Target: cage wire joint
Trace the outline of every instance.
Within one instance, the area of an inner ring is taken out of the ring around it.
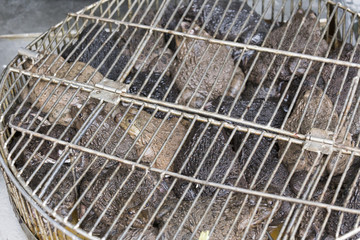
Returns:
[[[35,65],[35,62],[39,60],[43,57],[43,55],[37,52],[36,52],[22,47],[18,49],[18,55],[24,56],[25,57],[31,60],[33,65],[34,63]]]
[[[303,147],[306,150],[313,152],[319,152],[324,154],[329,155],[334,151],[333,146],[334,142],[329,138],[334,134],[330,131],[329,131],[317,128],[313,128],[306,136],[306,138]]]
[[[129,86],[130,85],[119,82],[105,78],[98,83],[94,86],[98,89],[94,89],[90,94],[90,98],[91,97],[111,103],[115,105],[119,104],[120,102],[120,95],[121,93],[125,93],[129,90]]]

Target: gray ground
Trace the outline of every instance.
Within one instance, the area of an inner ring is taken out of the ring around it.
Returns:
[[[45,31],[50,27],[56,24],[60,21],[65,18],[67,13],[71,12],[75,12],[96,1],[97,0],[65,0],[61,1],[53,0],[38,0],[34,1],[20,0],[0,0],[0,35],[7,34],[32,33],[41,33]],[[1,72],[4,66],[8,64],[17,53],[17,48],[25,46],[33,40],[33,38],[4,40],[0,38],[0,49],[1,55],[0,62]]]

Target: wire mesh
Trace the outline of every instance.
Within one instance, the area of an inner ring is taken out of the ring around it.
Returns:
[[[140,0],[136,1],[114,0],[97,2],[76,13],[69,13],[66,19],[41,35],[13,60],[2,75],[0,99],[2,122],[1,148],[3,170],[14,205],[29,230],[40,239],[198,239],[207,233],[210,239],[355,239],[359,237],[359,124],[359,83],[358,14],[332,1],[247,1],[197,0],[158,1]]]

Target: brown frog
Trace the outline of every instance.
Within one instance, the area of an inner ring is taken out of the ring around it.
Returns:
[[[23,100],[29,100],[32,104],[36,101],[35,106],[45,112],[50,114],[48,119],[52,124],[58,118],[57,124],[68,126],[72,119],[70,112],[71,106],[79,106],[85,101],[89,94],[89,92],[81,90],[76,94],[74,98],[70,100],[78,89],[74,88],[70,88],[64,93],[67,86],[60,84],[57,88],[57,84],[53,82],[49,82],[42,79],[39,80],[35,77],[31,77],[29,81],[27,89],[22,94]],[[84,66],[87,64],[80,62],[73,63],[68,63],[61,57],[53,54],[49,56],[45,56],[38,64],[28,66],[30,71],[37,74],[47,76],[53,76],[57,78],[69,80],[76,80],[77,82],[91,84],[89,85],[94,85],[102,80],[103,76],[90,66]],[[30,93],[29,98],[25,99],[28,93]],[[71,101],[69,107],[65,106]],[[53,94],[49,99],[48,97],[53,93]],[[52,106],[55,108],[51,110]],[[38,101],[35,100],[39,97]]]
[[[97,220],[104,211],[105,213],[100,222],[107,228],[113,223],[123,207],[127,206],[116,223],[116,229],[119,234],[123,232],[132,222],[131,229],[142,229],[148,224],[153,213],[166,193],[167,186],[164,182],[160,184],[147,202],[145,202],[155,187],[159,178],[157,174],[138,169],[133,169],[129,166],[122,165],[110,180],[111,173],[106,170],[100,172],[93,184],[90,183],[95,177],[93,172],[88,172],[85,176],[81,183],[80,190],[80,194],[85,194],[81,202],[80,213],[81,218],[98,196],[98,198],[91,210]],[[108,184],[103,192],[101,190]],[[144,208],[140,210],[143,204]],[[135,219],[136,213],[138,215]],[[130,202],[127,201],[131,198]]]
[[[317,17],[315,13],[311,11],[306,15],[306,11],[299,9],[292,18],[292,21],[272,31],[263,45],[265,47],[273,49],[278,49],[292,52],[301,53],[317,56],[324,56],[328,48],[328,46],[325,40],[321,38],[321,32],[317,22]],[[283,67],[281,69],[281,66],[284,60],[285,56],[282,55],[276,56],[274,63],[269,67],[272,60],[275,56],[273,53],[261,52],[257,61],[252,71],[251,71],[249,80],[255,83],[259,83],[264,76],[267,70],[269,69],[267,77],[270,79],[274,79],[278,71],[280,71],[279,78],[283,80],[289,80],[292,75],[299,76],[303,75],[310,64],[310,60],[302,59],[291,57],[286,59]],[[309,72],[310,73],[316,71],[317,68],[313,62]],[[284,39],[281,45],[280,44],[282,38]],[[298,69],[295,68],[299,62]],[[296,36],[296,34],[299,29],[299,32]]]
[[[177,23],[185,16],[186,20],[194,22],[205,29],[205,31],[217,39],[237,42],[260,46],[262,43],[269,30],[270,25],[265,21],[261,17],[252,7],[242,1],[214,0],[194,0],[175,3],[171,2],[167,6],[162,17],[161,22],[162,27],[171,30],[175,30]],[[242,57],[240,64],[253,58],[254,50],[247,50]],[[233,58],[237,61],[244,49],[233,49]],[[171,42],[170,47],[175,47],[175,43]],[[166,34],[167,39],[171,37]]]
[[[99,104],[99,100],[91,99],[81,111],[75,106],[71,108],[71,114],[74,119],[75,128],[79,130],[82,134],[79,144],[81,146],[86,146],[90,149],[103,152],[107,154],[130,160],[137,160],[136,149],[131,147],[134,141],[132,139],[129,135],[125,135],[125,131],[121,128],[111,115],[106,118],[109,111],[114,105],[107,104],[96,113],[96,108]],[[97,157],[88,153],[84,153],[77,167],[80,174],[92,163],[91,169],[96,170],[106,163],[106,168],[112,167],[118,164],[118,162],[101,157]],[[124,111],[124,109],[120,105],[115,108],[119,112]]]
[[[184,105],[188,104],[192,107],[200,108],[203,104],[206,98],[211,94],[209,100],[217,98],[219,96],[226,94],[234,97],[239,91],[244,79],[244,75],[240,68],[235,65],[231,57],[228,56],[231,49],[225,46],[215,44],[211,44],[206,41],[200,40],[196,40],[189,38],[185,38],[183,45],[179,46],[183,41],[183,37],[177,36],[175,38],[179,51],[177,55],[178,62],[174,65],[176,70],[173,72],[179,73],[175,81],[176,84],[180,90],[185,89],[179,99],[179,103]],[[211,38],[209,34],[204,31],[200,32],[200,27],[197,25],[190,29],[191,24],[187,22],[181,22],[181,31],[188,34]],[[232,81],[227,92],[225,92],[229,82],[232,78]],[[194,94],[194,97],[190,103],[190,99]],[[182,62],[185,65],[181,66]],[[195,89],[199,86],[199,89]]]
[[[120,125],[123,129],[127,129],[129,126],[129,135],[134,139],[138,138],[136,145],[138,156],[144,153],[141,162],[152,163],[157,155],[159,155],[153,165],[153,167],[161,169],[166,169],[178,148],[186,133],[188,123],[185,119],[178,123],[179,119],[177,118],[172,118],[165,121],[161,127],[162,119],[152,118],[149,124],[144,128],[152,115],[144,111],[139,112],[139,116],[136,116],[138,110],[130,109],[130,112],[125,116]],[[170,138],[169,135],[174,128],[176,128]],[[120,120],[121,115],[117,115],[116,119]],[[162,150],[161,149],[166,141],[166,144]],[[160,130],[156,133],[160,126]],[[170,165],[170,170],[173,168]],[[141,132],[144,129],[142,133]]]
[[[259,208],[251,222],[250,220],[251,216],[254,212],[254,207],[250,205],[251,200],[245,204],[237,220],[236,217],[244,201],[245,195],[237,193],[234,193],[230,198],[226,205],[226,197],[217,197],[212,204],[206,215],[205,212],[211,203],[212,198],[206,197],[199,198],[190,212],[189,217],[185,220],[185,217],[194,201],[182,201],[172,218],[169,217],[173,212],[179,200],[168,198],[158,213],[156,221],[160,227],[160,229],[164,231],[162,235],[165,239],[199,239],[200,233],[202,232],[214,230],[209,237],[209,239],[225,239],[227,235],[231,239],[240,239],[243,237],[246,239],[260,239],[260,235],[265,231],[264,225],[270,214],[273,209],[261,201]],[[251,226],[246,236],[244,236],[244,232],[249,223]],[[216,221],[220,214],[223,207],[224,209],[216,226],[214,226]],[[263,239],[268,239],[267,234],[265,233]],[[183,226],[180,228],[182,221],[185,221]],[[175,238],[175,235],[179,229],[179,232]],[[167,221],[168,225],[164,226]],[[232,225],[234,229],[230,229]],[[194,234],[193,238],[190,237]]]
[[[335,127],[338,122],[338,116],[335,112],[331,117],[333,106],[332,102],[326,94],[319,88],[315,88],[312,96],[310,96],[311,90],[305,91],[299,98],[293,111],[285,124],[284,129],[293,133],[308,134],[314,137],[326,139],[332,139],[334,136]],[[313,148],[314,145],[308,145],[304,143],[305,150],[300,159],[296,171],[309,171],[312,166],[314,165],[317,158],[319,149]],[[341,174],[344,170],[350,155],[346,155],[342,154],[338,159],[338,153],[334,151],[326,168],[329,174],[335,167],[334,175]],[[284,158],[284,163],[287,164],[289,171],[291,171],[300,156],[303,146],[296,144],[292,144],[288,149]],[[336,136],[335,143],[339,145],[351,146],[351,134],[348,133],[345,138],[346,127],[344,126],[339,131],[338,135]],[[287,143],[279,141],[279,157],[284,153]],[[322,158],[317,164],[322,164],[322,161],[325,161],[326,157],[325,154]],[[300,126],[299,122],[303,114],[305,114]],[[309,101],[308,108],[305,107]],[[319,107],[318,114],[315,113]],[[327,126],[329,122],[329,128]]]

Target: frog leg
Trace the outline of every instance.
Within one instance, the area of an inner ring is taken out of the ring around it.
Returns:
[[[235,98],[239,91],[240,91],[242,84],[243,86],[244,78],[244,74],[241,69],[237,67],[235,74],[231,83],[229,91],[227,95],[231,96],[231,97]]]
[[[179,100],[179,103],[183,105],[186,105],[191,97],[194,93],[195,92],[189,89],[185,89]],[[190,105],[191,107],[191,104]]]

